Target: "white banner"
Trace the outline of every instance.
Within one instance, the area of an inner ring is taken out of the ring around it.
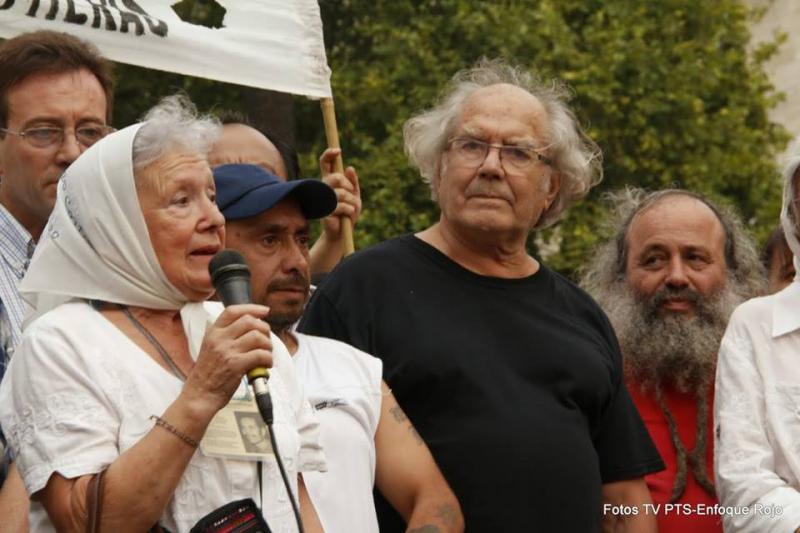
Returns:
[[[331,96],[330,73],[326,60],[319,7],[316,0],[220,0],[216,2],[226,9],[222,28],[214,29],[185,22],[170,8],[178,0],[0,0],[0,37],[9,38],[25,32],[41,29],[67,32],[92,42],[111,60],[155,69],[317,98]]]

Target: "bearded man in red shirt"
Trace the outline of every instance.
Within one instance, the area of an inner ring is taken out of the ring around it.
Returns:
[[[755,248],[735,214],[700,195],[683,190],[670,189],[649,193],[629,189],[613,196],[612,237],[596,251],[581,284],[601,305],[613,324],[625,359],[625,379],[631,396],[667,468],[645,477],[654,503],[650,511],[656,514],[661,533],[722,533],[722,520],[714,506],[718,504],[713,478],[713,389],[717,352],[730,315],[737,304],[765,292],[766,280]]]

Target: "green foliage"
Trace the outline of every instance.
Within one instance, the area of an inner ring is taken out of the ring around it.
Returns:
[[[710,194],[737,207],[756,235],[763,238],[776,223],[781,193],[774,161],[788,139],[784,130],[768,120],[767,111],[777,100],[761,67],[775,49],[774,43],[747,54],[749,15],[747,9],[737,0],[698,2],[691,0],[539,0],[483,2],[464,0],[434,0],[406,2],[391,0],[322,0],[321,5],[340,130],[347,164],[355,165],[361,174],[365,210],[356,232],[359,247],[424,227],[439,217],[428,190],[414,170],[410,169],[402,152],[402,123],[417,111],[430,106],[450,76],[482,56],[503,57],[537,71],[542,78],[560,77],[574,88],[574,110],[605,153],[605,181],[568,213],[559,225],[536,236],[530,247],[556,268],[569,273],[582,263],[589,247],[599,240],[597,219],[603,215],[600,193],[628,185],[652,188],[679,186]],[[307,154],[317,154],[324,144],[317,104],[298,102],[298,143]]]
[[[652,188],[679,186],[702,192],[737,207],[756,237],[762,240],[777,223],[781,191],[774,161],[788,139],[783,129],[768,120],[767,111],[778,99],[761,68],[781,40],[747,52],[749,13],[739,0],[700,2],[692,0],[507,0],[484,2],[474,0],[321,0],[321,7],[345,161],[359,169],[365,209],[355,234],[359,248],[429,225],[439,217],[428,188],[408,165],[402,149],[402,124],[414,113],[431,105],[451,75],[483,56],[504,58],[535,70],[544,79],[559,77],[574,88],[573,107],[587,130],[604,151],[605,180],[586,199],[571,209],[557,226],[534,235],[529,247],[554,267],[569,274],[584,261],[588,249],[600,239],[598,220],[604,216],[601,193],[628,185]],[[130,124],[159,98],[180,89],[186,91],[202,110],[217,107],[249,111],[241,87],[120,65],[115,124]],[[297,143],[306,175],[316,173],[317,157],[325,145],[318,102],[295,98]],[[185,0],[177,5],[182,17],[209,26],[219,25],[222,13],[214,1]]]
[[[123,64],[115,64],[115,73],[117,84],[115,92],[114,117],[114,126],[121,127],[137,122],[144,114],[162,98],[182,91],[190,96],[199,109],[206,111],[218,109],[243,111],[241,101],[242,87],[199,78],[191,77]]]

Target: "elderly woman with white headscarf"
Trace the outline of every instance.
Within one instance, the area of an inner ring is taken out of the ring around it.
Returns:
[[[796,276],[789,286],[775,294],[751,300],[738,307],[732,316],[722,342],[717,366],[715,406],[715,469],[719,499],[725,511],[722,515],[725,531],[761,533],[797,531],[800,526],[800,282]],[[784,172],[784,192],[781,222],[797,268],[800,249],[798,238],[800,175],[800,143]]]
[[[105,470],[101,524],[103,531],[146,531],[156,523],[174,532],[187,531],[203,516],[229,502],[250,497],[260,505],[273,531],[293,530],[294,516],[272,455],[261,462],[206,456],[197,446],[212,419],[241,387],[243,374],[255,367],[273,367],[270,383],[275,413],[274,431],[290,479],[296,484],[298,471],[323,469],[325,463],[316,440],[316,423],[294,375],[289,354],[262,319],[268,308],[256,305],[223,306],[206,300],[214,293],[208,269],[212,256],[224,246],[224,220],[215,203],[215,187],[205,154],[220,130],[215,121],[195,118],[192,104],[172,96],[153,109],[143,122],[106,137],[84,153],[61,178],[55,208],[20,288],[40,316],[27,327],[0,391],[0,420],[31,498],[30,524],[33,531],[85,531],[87,518],[87,489],[94,474]]]

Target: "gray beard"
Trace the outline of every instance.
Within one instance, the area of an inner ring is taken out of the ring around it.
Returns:
[[[705,386],[713,379],[719,345],[731,313],[741,300],[729,284],[709,297],[705,297],[689,289],[675,289],[665,288],[648,297],[637,294],[623,282],[619,282],[618,290],[612,291],[606,309],[617,334],[625,360],[626,374],[646,389],[666,386],[673,387],[682,392],[696,391]],[[659,315],[658,308],[665,298],[676,294],[695,302],[693,316],[667,313]]]

